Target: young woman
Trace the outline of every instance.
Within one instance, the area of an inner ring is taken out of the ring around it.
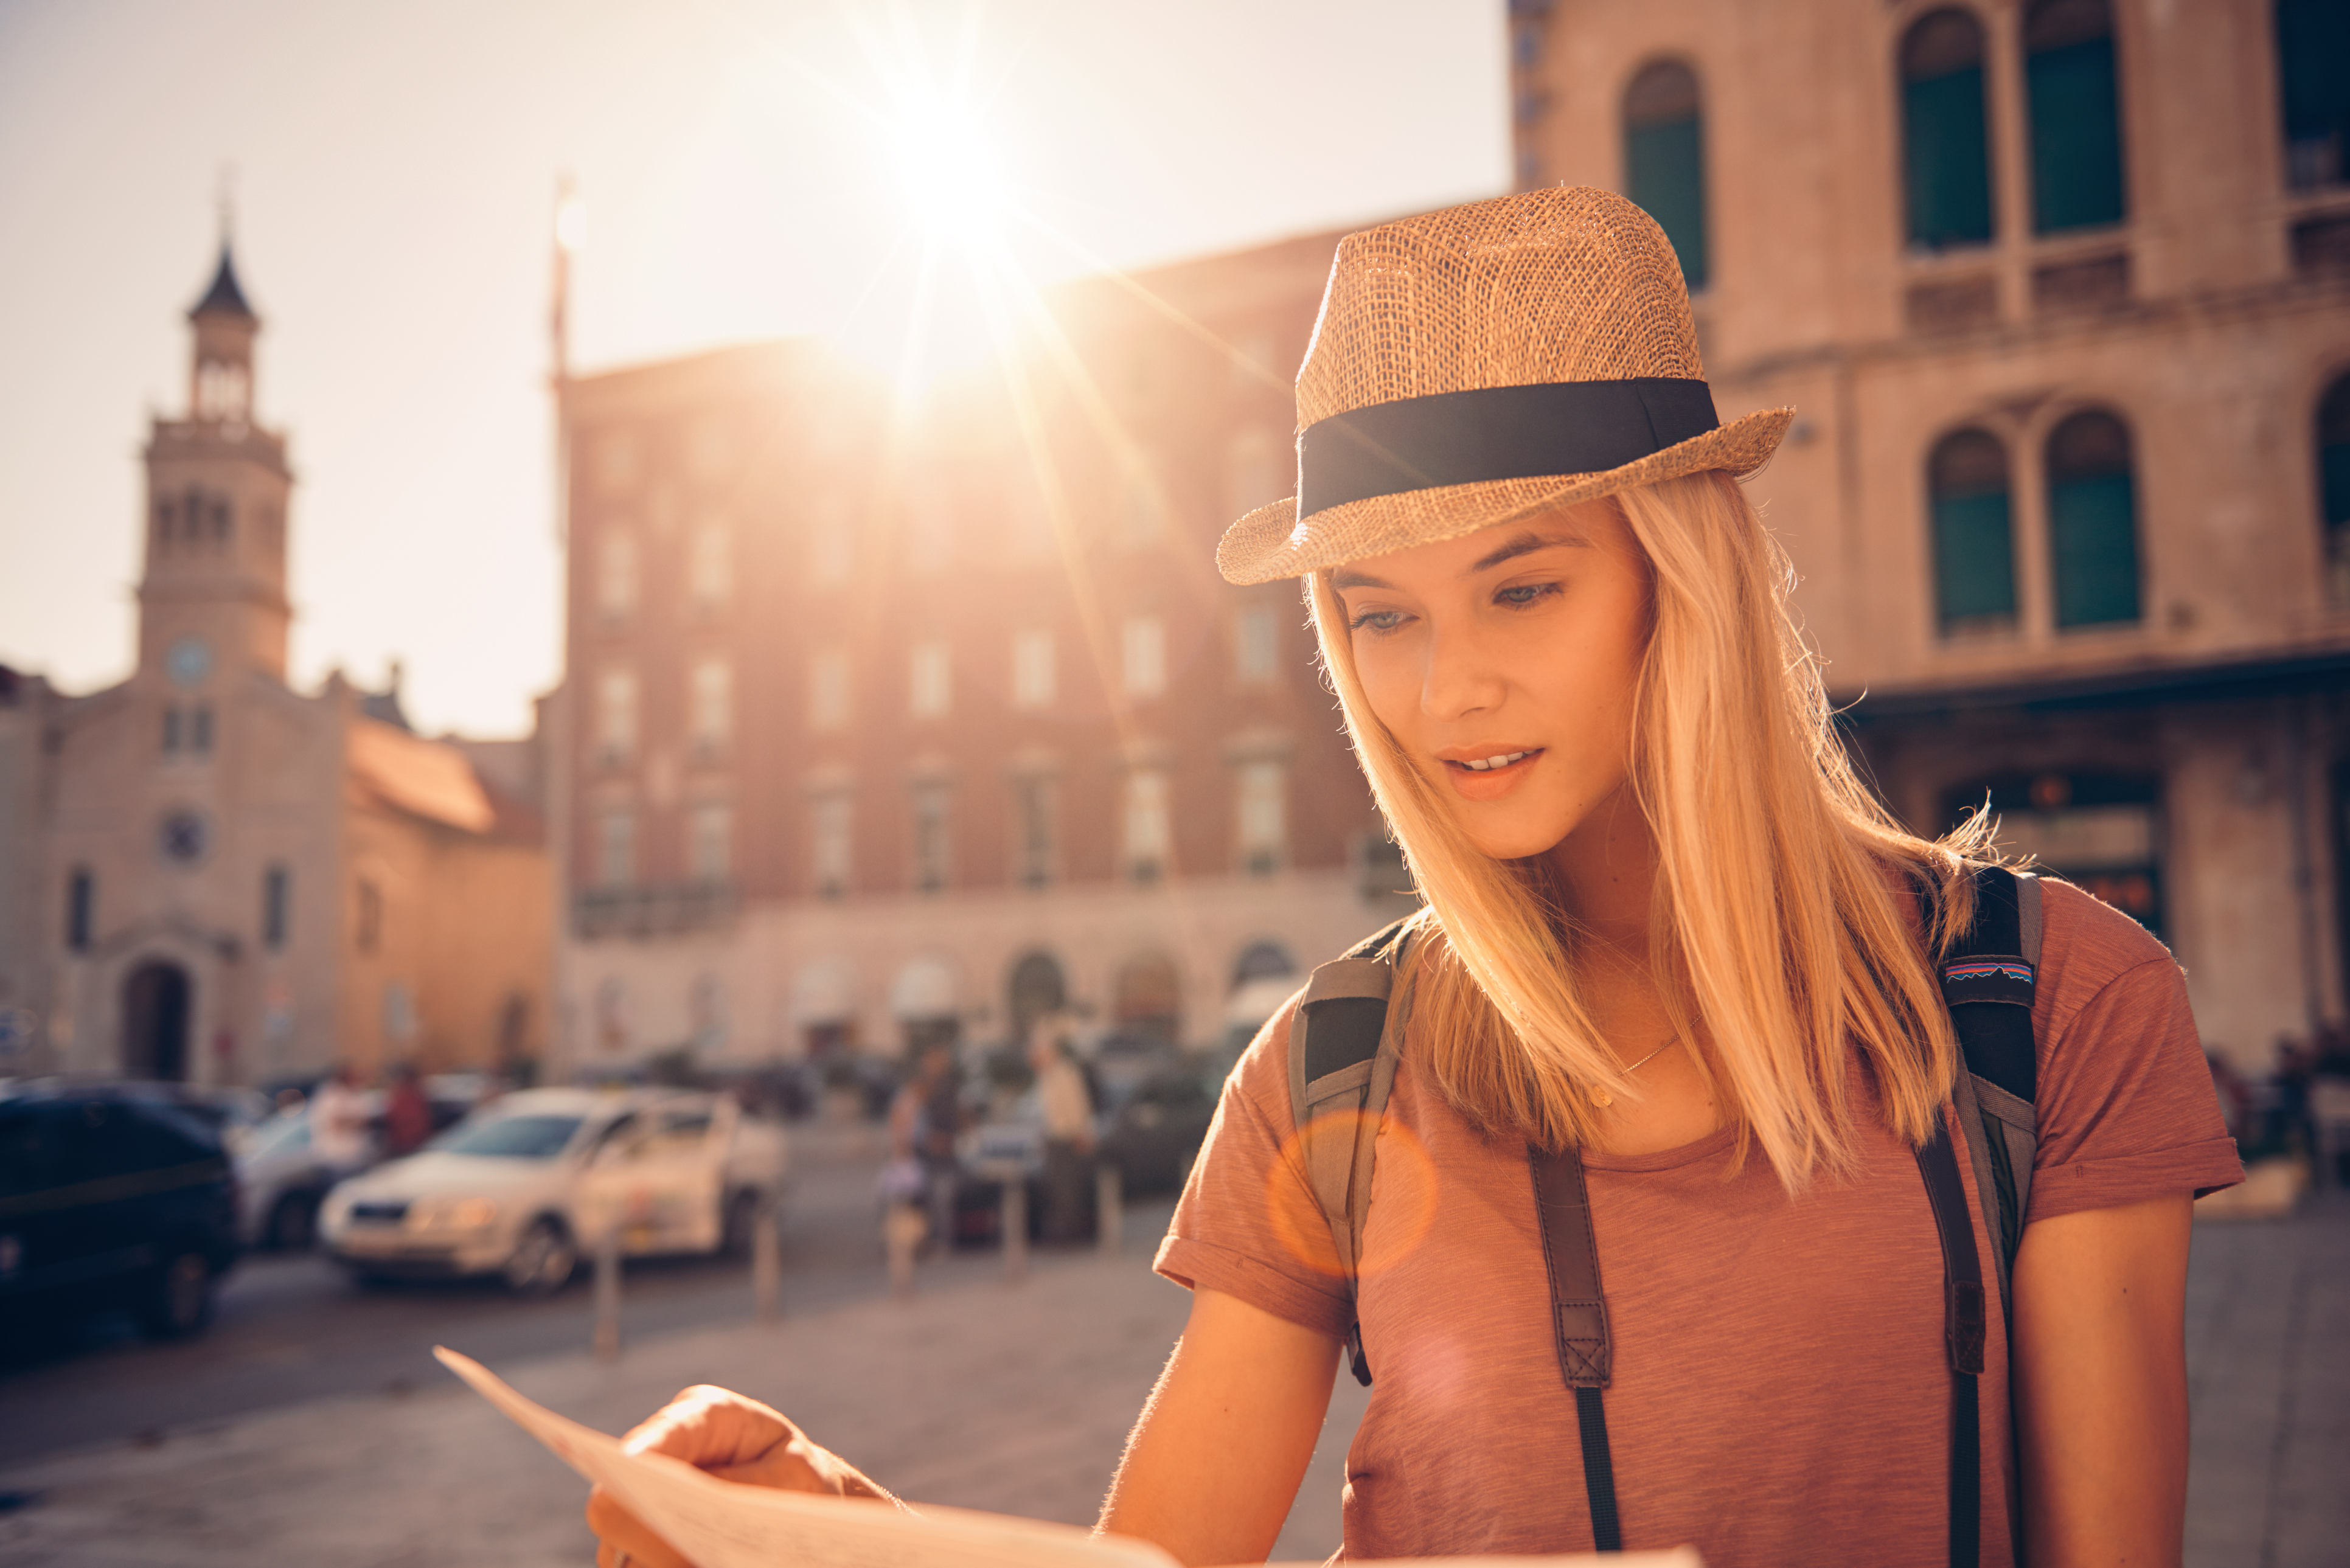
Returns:
[[[1156,1266],[1196,1293],[1188,1327],[1134,1433],[1101,1521],[1198,1564],[1263,1559],[1312,1453],[1350,1325],[1378,1377],[1347,1463],[1346,1553],[1363,1558],[1589,1551],[1596,1540],[1575,1395],[1563,1380],[1529,1152],[1575,1150],[1584,1174],[1614,1351],[1604,1418],[1624,1546],[1698,1545],[1711,1568],[1808,1562],[1937,1564],[1952,1562],[1952,1377],[1945,1349],[1944,1256],[1917,1153],[1954,1121],[1959,1053],[1931,961],[1970,918],[1981,824],[1933,844],[1902,832],[1857,784],[1829,726],[1816,671],[1785,617],[1786,566],[1735,482],[1768,458],[1793,410],[1716,424],[1679,270],[1661,231],[1628,202],[1595,190],[1551,190],[1381,226],[1344,242],[1299,384],[1300,495],[1240,520],[1218,553],[1234,582],[1304,576],[1325,660],[1363,765],[1426,897],[1394,997],[1404,1043],[1380,1124],[1354,1293],[1301,1160],[1286,1054],[1295,1006],[1269,1024],[1236,1070]],[[2006,1299],[1988,1313],[1980,1429],[1979,1561],[2057,1566],[2178,1560],[2188,1427],[2180,1319],[2191,1196],[2238,1179],[2175,962],[2135,923],[2064,884],[2048,883],[2033,1010],[2038,1130],[2026,1222]],[[882,1490],[755,1402],[701,1388],[653,1417],[632,1439],[747,1481],[881,1498]],[[602,1564],[677,1561],[641,1524],[596,1499]],[[1970,1174],[1965,1205],[1978,1255],[1992,1255]]]

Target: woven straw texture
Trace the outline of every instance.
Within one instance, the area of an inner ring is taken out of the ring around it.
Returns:
[[[1659,225],[1626,198],[1593,187],[1560,187],[1448,209],[1347,235],[1339,246],[1315,330],[1295,387],[1299,431],[1333,415],[1399,400],[1474,389],[1652,377],[1703,379],[1693,319],[1675,254]],[[1768,459],[1794,416],[1792,408],[1761,411],[1606,472],[1492,481],[1367,498],[1324,510],[1300,524],[1293,497],[1250,513],[1228,529],[1218,549],[1219,570],[1233,584],[1261,583],[1451,537],[1627,488],[1714,468],[1748,474]]]

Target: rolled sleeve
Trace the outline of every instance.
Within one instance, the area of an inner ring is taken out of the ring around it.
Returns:
[[[2227,1132],[2189,1004],[2183,974],[2168,951],[2132,920],[2067,885],[2052,882],[2047,889],[2052,946],[2063,921],[2065,952],[2046,968],[2050,1009],[2035,1022],[2041,1034],[2037,1145],[2027,1223],[2090,1209],[2122,1206],[2175,1194],[2199,1197],[2241,1180],[2241,1162]]]
[[[1154,1262],[1155,1272],[1188,1288],[1222,1291],[1288,1322],[1341,1339],[1355,1317],[1351,1302],[1324,1260],[1311,1257],[1300,1240],[1326,1242],[1327,1224],[1297,1162],[1287,1079],[1287,1034],[1295,998],[1257,1035],[1227,1081],[1206,1139]]]

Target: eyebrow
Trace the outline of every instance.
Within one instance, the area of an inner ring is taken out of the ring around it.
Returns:
[[[1586,546],[1588,542],[1578,535],[1543,535],[1529,531],[1519,534],[1473,564],[1465,575],[1474,575],[1520,556],[1555,546]],[[1342,566],[1335,569],[1330,579],[1333,589],[1361,587],[1388,588],[1393,586],[1381,579],[1351,567]]]
[[[1482,572],[1516,557],[1554,546],[1583,546],[1588,542],[1577,535],[1540,535],[1530,531],[1522,533],[1476,562],[1471,569],[1471,573]]]

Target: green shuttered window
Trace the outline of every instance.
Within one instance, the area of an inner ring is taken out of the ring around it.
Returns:
[[[1929,14],[1912,26],[1904,37],[1901,52],[1905,176],[1909,244],[1928,251],[1990,241],[1993,223],[1985,98],[1982,29],[1973,15],[1952,7]]]
[[[2034,230],[2043,234],[2119,223],[2126,213],[2118,91],[2110,16],[2105,0],[2040,0],[2027,16],[2025,79],[2030,130]]]
[[[2345,155],[2350,151],[2350,5],[2342,0],[2282,0],[2275,8],[2277,57],[2287,181],[2294,188],[2310,188],[2342,182],[2350,176]]]
[[[1673,244],[1687,285],[1693,292],[1705,286],[1709,278],[1705,212],[1702,119],[1697,78],[1685,65],[1671,61],[1655,63],[1638,73],[1627,91],[1624,103],[1625,187],[1627,197],[1655,218]]]
[[[2350,560],[2350,374],[2336,379],[2320,401],[2317,421],[2318,473],[2323,528],[2330,556],[2340,572],[2343,563]]]
[[[2053,431],[2047,445],[2048,514],[2057,627],[2074,628],[2132,623],[2140,618],[2139,566],[2129,439],[2126,430],[2108,413],[2093,411],[2074,415]]]
[[[2002,443],[1983,431],[1963,431],[1948,437],[1936,447],[1928,469],[1938,618],[1941,632],[2005,629],[2013,626],[2016,606],[2007,456]]]

